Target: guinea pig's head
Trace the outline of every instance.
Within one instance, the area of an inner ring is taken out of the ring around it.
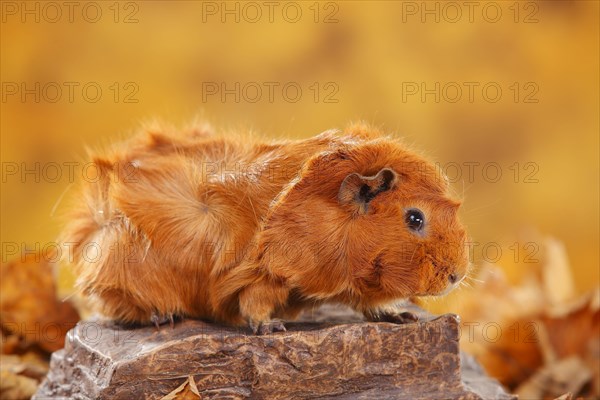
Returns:
[[[349,155],[355,172],[348,173],[339,185],[338,201],[347,215],[348,238],[351,242],[348,248],[354,282],[358,290],[383,300],[423,295],[444,295],[459,285],[468,272],[469,264],[466,232],[458,217],[460,202],[452,197],[448,181],[437,166],[394,142],[384,141],[357,149]]]

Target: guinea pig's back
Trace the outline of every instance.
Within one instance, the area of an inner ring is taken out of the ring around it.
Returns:
[[[79,275],[78,284],[83,291],[99,299],[104,313],[116,319],[134,322],[147,319],[151,312],[209,316],[207,288],[210,274],[242,257],[266,209],[260,182],[235,175],[233,167],[252,156],[253,149],[219,137],[205,137],[180,139],[147,135],[92,157],[98,173],[98,178],[84,182],[62,239],[73,244],[74,259]],[[229,165],[220,171],[214,167]]]
[[[238,264],[250,248],[250,244],[273,200],[293,179],[308,158],[329,146],[329,138],[316,138],[298,141],[261,142],[248,137],[224,137],[207,132],[173,133],[152,130],[92,157],[98,171],[98,179],[85,181],[83,190],[77,197],[63,240],[73,243],[74,261],[79,275],[78,286],[85,294],[94,296],[105,314],[118,320],[137,322],[148,321],[152,314],[164,315],[177,314],[198,317],[209,317],[214,314],[209,303],[210,282],[225,270]],[[88,256],[90,247],[97,248],[101,256],[92,258]]]

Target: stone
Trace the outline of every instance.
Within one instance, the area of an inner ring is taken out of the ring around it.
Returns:
[[[459,350],[459,321],[457,315],[447,314],[435,318],[422,314],[419,322],[401,325],[365,322],[358,316],[347,311],[331,307],[306,315],[301,321],[286,323],[287,332],[278,332],[264,336],[254,336],[247,328],[234,328],[196,320],[182,320],[171,329],[167,324],[157,331],[154,327],[127,328],[103,321],[82,321],[68,333],[65,348],[52,354],[50,373],[33,399],[61,398],[80,399],[159,399],[176,389],[191,376],[202,398],[307,399],[319,398],[324,399],[516,399],[504,391],[496,381],[488,377],[473,359]]]

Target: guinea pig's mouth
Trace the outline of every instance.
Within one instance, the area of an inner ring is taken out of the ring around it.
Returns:
[[[455,283],[449,283],[445,289],[439,293],[434,296],[440,296],[438,297],[444,296],[448,294],[458,287],[460,283],[460,281],[459,281]]]
[[[466,277],[466,274],[458,275],[460,274],[458,274],[453,273],[448,276],[448,283],[444,290],[443,290],[438,294],[435,296],[444,296],[448,294],[459,286]]]

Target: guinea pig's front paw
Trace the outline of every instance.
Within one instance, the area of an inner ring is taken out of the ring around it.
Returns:
[[[154,311],[151,315],[150,320],[154,325],[157,330],[160,330],[160,325],[164,324],[169,323],[172,330],[174,327],[174,317],[172,313],[168,313],[165,315],[161,315],[155,312]]]
[[[389,322],[399,324],[403,324],[415,322],[419,320],[418,316],[414,313],[406,311],[407,312],[381,312],[374,315],[370,316],[369,320],[375,322]]]
[[[282,321],[278,320],[273,320],[258,322],[259,321],[250,320],[249,325],[252,330],[254,334],[264,335],[272,333],[276,331],[286,331],[285,325]]]

